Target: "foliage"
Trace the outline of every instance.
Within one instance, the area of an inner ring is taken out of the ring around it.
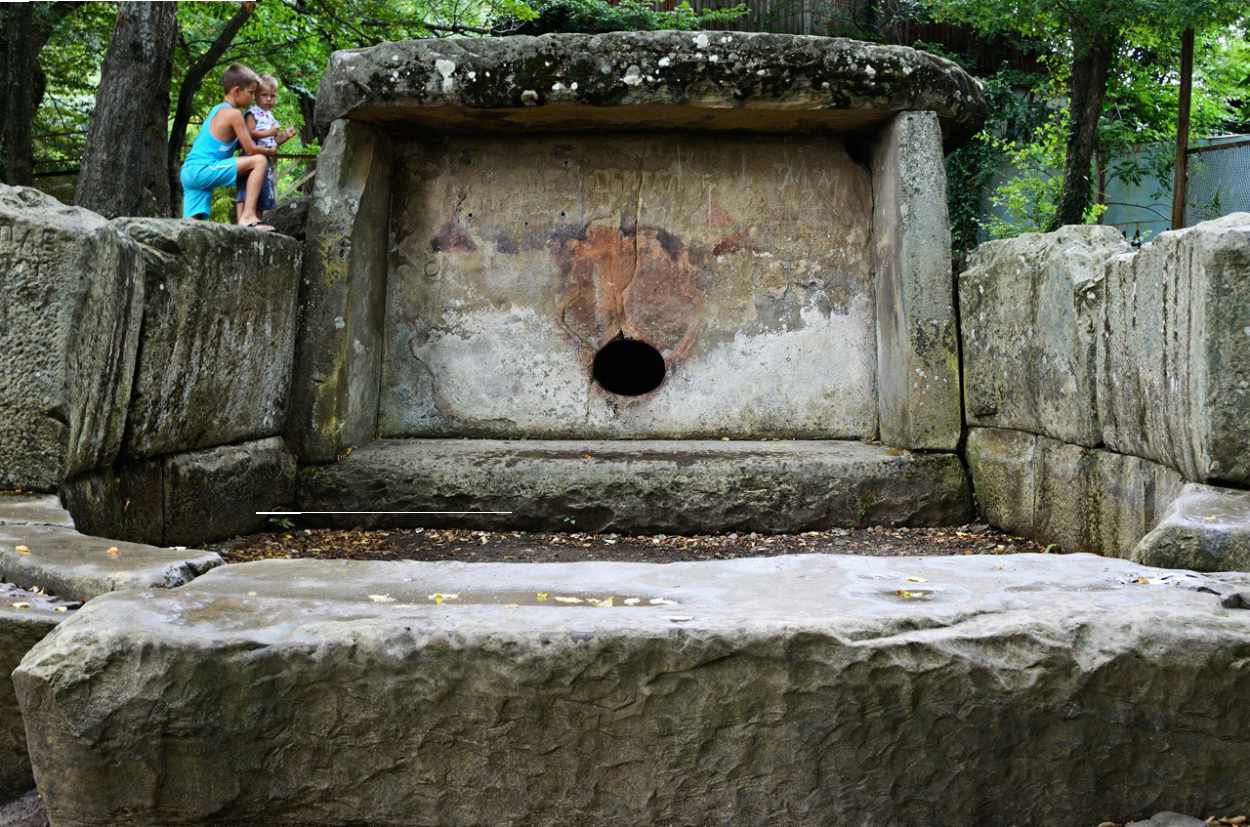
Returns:
[[[552,32],[602,33],[626,30],[693,30],[733,22],[747,13],[746,5],[697,12],[684,0],[671,11],[657,11],[653,4],[639,0],[538,0],[533,5],[535,15],[527,20],[514,19],[502,22],[496,28],[497,33],[514,33],[535,35]]]

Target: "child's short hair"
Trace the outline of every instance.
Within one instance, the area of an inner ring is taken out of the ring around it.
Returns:
[[[224,72],[221,79],[223,90],[228,93],[233,88],[244,88],[260,84],[260,79],[254,71],[247,66],[237,63],[232,63]]]
[[[278,87],[278,81],[274,76],[267,74],[259,75],[259,83],[261,88],[270,89],[276,92]]]

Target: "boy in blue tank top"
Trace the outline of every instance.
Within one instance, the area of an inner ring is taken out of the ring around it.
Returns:
[[[270,156],[276,155],[276,148],[258,146],[253,140],[241,112],[253,103],[259,83],[257,74],[242,64],[231,64],[222,75],[224,99],[209,112],[181,168],[180,178],[183,188],[183,218],[205,219],[210,214],[212,190],[219,187],[234,186],[237,177],[246,177],[245,199],[239,218],[240,225],[270,232],[274,227],[261,223],[256,211],[257,200],[266,176]],[[240,145],[249,154],[237,158],[233,155]]]

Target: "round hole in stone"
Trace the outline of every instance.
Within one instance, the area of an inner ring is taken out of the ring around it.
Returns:
[[[593,361],[592,374],[595,381],[608,392],[625,396],[638,396],[656,389],[664,381],[666,370],[663,357],[656,348],[641,340],[627,338],[621,335],[604,346],[598,351]]]

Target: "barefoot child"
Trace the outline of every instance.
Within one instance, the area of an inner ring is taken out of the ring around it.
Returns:
[[[239,222],[243,226],[263,230],[273,230],[272,226],[261,224],[256,212],[256,205],[268,166],[268,156],[276,155],[276,149],[260,147],[255,144],[239,110],[252,104],[260,79],[250,68],[233,63],[223,74],[224,101],[210,110],[181,168],[180,179],[184,190],[183,218],[206,219],[211,212],[212,189],[234,185],[237,175],[246,175],[246,195]],[[235,159],[233,153],[239,145],[249,154]]]
[[[271,112],[277,100],[277,79],[270,75],[261,75],[256,96],[256,104],[245,111],[244,120],[256,145],[275,150],[295,134],[295,127],[281,129],[279,123]],[[270,161],[257,204],[256,215],[262,219],[264,211],[276,208],[275,162]],[[246,176],[240,175],[237,183],[236,204],[236,213],[240,224],[246,196]]]

